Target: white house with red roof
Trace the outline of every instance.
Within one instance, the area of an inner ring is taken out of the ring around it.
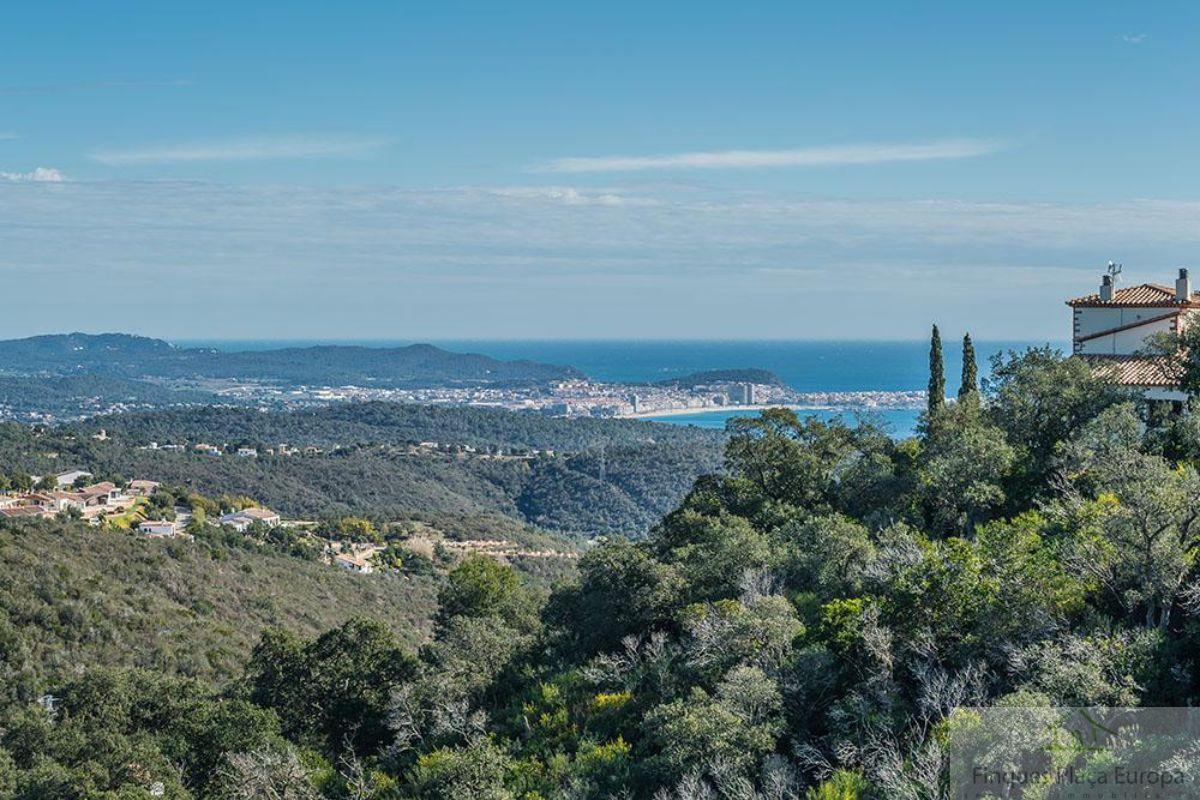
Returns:
[[[1144,352],[1150,338],[1156,334],[1180,331],[1200,308],[1200,292],[1192,292],[1188,269],[1180,269],[1174,287],[1160,284],[1148,283],[1118,289],[1115,282],[1119,271],[1110,268],[1110,273],[1103,276],[1099,292],[1067,301],[1073,313],[1073,353],[1090,361],[1096,372],[1120,384],[1142,389],[1148,399],[1182,401],[1187,398],[1160,362],[1146,356]]]

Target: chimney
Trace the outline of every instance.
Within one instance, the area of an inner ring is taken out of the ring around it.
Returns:
[[[1175,284],[1175,300],[1178,302],[1188,302],[1192,294],[1189,275],[1187,268],[1180,268]]]
[[[1102,283],[1100,288],[1099,297],[1102,302],[1109,302],[1113,300],[1114,292],[1113,276],[1105,274],[1102,278]]]

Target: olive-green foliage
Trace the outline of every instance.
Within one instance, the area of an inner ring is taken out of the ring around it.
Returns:
[[[945,400],[945,382],[943,354],[940,333],[938,327],[934,325],[931,333],[929,363],[929,371],[930,375],[928,386],[927,409],[930,414],[934,414],[944,406]]]
[[[497,618],[514,627],[527,627],[533,624],[533,616],[536,612],[516,572],[483,555],[470,555],[451,571],[438,597],[439,606],[437,620],[439,624],[444,624],[456,617],[477,618]]]
[[[445,408],[383,403],[355,403],[307,411],[266,413],[244,408],[201,407],[112,416],[46,430],[0,423],[0,474],[47,474],[82,465],[97,474],[148,477],[210,496],[245,496],[295,518],[359,516],[377,519],[491,516],[499,538],[515,538],[528,524],[567,533],[640,535],[681,500],[697,476],[719,469],[724,436],[720,432],[627,420],[562,420],[532,414],[473,408]],[[257,459],[139,449],[149,443],[204,442],[258,447]],[[429,441],[476,448],[476,453],[408,449],[413,443]],[[294,447],[316,446],[323,452],[270,457],[265,450],[282,442]],[[111,437],[99,442],[91,436],[102,427]],[[505,458],[483,457],[499,447]]]
[[[348,622],[323,634],[270,631],[263,637],[242,678],[222,694],[199,686],[200,700],[179,700],[174,684],[155,691],[155,702],[130,701],[133,678],[120,672],[79,685],[60,658],[112,653],[88,641],[82,623],[71,637],[46,641],[33,634],[31,620],[62,624],[75,602],[39,606],[40,584],[25,583],[4,597],[8,618],[0,617],[0,667],[5,684],[23,686],[7,704],[0,747],[0,790],[15,786],[19,797],[101,796],[139,778],[122,764],[179,770],[163,787],[172,796],[234,797],[233,784],[294,798],[629,798],[762,797],[826,800],[940,796],[937,766],[949,737],[972,733],[969,705],[1193,705],[1200,701],[1197,465],[1177,454],[1200,451],[1193,425],[1144,413],[1068,359],[1039,348],[1001,360],[978,402],[949,403],[927,415],[918,437],[897,443],[872,427],[803,419],[784,409],[730,424],[725,474],[703,477],[643,542],[614,537],[586,548],[575,572],[548,592],[504,563],[470,557],[436,578],[438,607],[416,649],[378,623]],[[27,701],[48,686],[72,714],[65,724]],[[107,745],[96,756],[77,744],[85,728]],[[117,733],[91,720],[131,718]],[[177,596],[200,594],[200,586],[184,583]]]
[[[224,683],[242,672],[248,654],[264,630],[277,625],[306,635],[320,632],[361,614],[382,621],[412,647],[433,610],[436,591],[434,578],[391,579],[385,576],[361,576],[283,555],[176,541],[151,540],[128,533],[109,532],[77,523],[0,523],[0,694],[27,701],[82,665],[141,667]]]
[[[975,349],[969,333],[964,335],[962,346],[962,368],[960,386],[958,393],[958,402],[970,403],[974,404],[978,403],[978,372]]]
[[[348,748],[360,754],[372,754],[387,742],[386,712],[392,691],[415,674],[416,664],[394,635],[381,623],[356,618],[307,642],[284,630],[268,631],[254,650],[245,674],[252,700],[264,707],[274,709],[281,719],[284,731],[292,738],[336,753]]]
[[[207,687],[190,679],[164,677],[148,671],[93,669],[63,683],[44,704],[19,705],[8,708],[0,725],[0,743],[15,772],[13,797],[29,799],[114,796],[149,797],[154,789],[160,796],[174,798],[205,796],[220,783],[229,755],[259,751],[289,752],[293,748],[282,738],[274,714],[245,701],[220,697]]]

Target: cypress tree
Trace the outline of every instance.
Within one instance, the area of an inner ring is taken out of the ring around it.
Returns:
[[[945,396],[945,385],[944,366],[940,333],[936,324],[932,328],[929,363],[930,367],[930,373],[928,389],[928,411],[931,415],[943,407]]]
[[[978,382],[976,356],[972,341],[969,334],[964,335],[962,349],[962,367],[961,382],[957,397],[960,402],[978,399]]]

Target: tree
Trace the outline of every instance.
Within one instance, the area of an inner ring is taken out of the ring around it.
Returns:
[[[756,667],[743,666],[731,670],[712,695],[695,686],[688,695],[652,709],[646,720],[651,740],[658,746],[659,753],[656,759],[660,780],[672,782],[691,770],[731,769],[745,778],[762,756],[774,749],[776,737],[783,731],[782,700],[777,683]]]
[[[1110,406],[1127,399],[1128,391],[1094,376],[1086,361],[1067,357],[1049,346],[992,356],[990,377],[984,379],[984,393],[989,398],[984,413],[989,421],[1000,428],[1006,441],[1015,449],[1017,459],[1013,476],[1008,483],[1011,507],[1016,508],[1047,490],[1051,473],[1056,467],[1054,456],[1059,444],[1068,440],[1085,424]]]
[[[488,738],[457,748],[442,748],[421,756],[408,778],[415,791],[415,796],[424,800],[458,800],[462,798],[474,798],[478,800],[509,800],[515,795],[505,788],[505,779],[512,768],[511,761],[505,752]]]
[[[1183,331],[1157,334],[1149,339],[1143,353],[1146,357],[1154,359],[1158,362],[1165,376],[1177,383],[1181,389],[1193,398],[1200,396],[1200,328],[1194,325],[1181,326]]]
[[[193,506],[192,515],[186,527],[186,532],[194,536],[203,532],[206,527],[206,514],[204,506]]]
[[[811,416],[801,419],[792,409],[772,408],[755,417],[732,418],[727,425],[731,436],[726,448],[725,461],[728,472],[735,477],[747,481],[751,491],[743,492],[742,505],[748,508],[756,502],[777,503],[811,509],[830,503],[836,490],[835,474],[851,458],[864,451],[875,447],[882,436],[876,428],[867,425],[852,429],[838,419],[826,422]]]
[[[449,573],[446,584],[439,593],[438,602],[437,625],[443,626],[456,616],[500,619],[515,627],[527,629],[534,625],[533,617],[536,611],[530,597],[523,588],[520,576],[512,568],[499,564],[495,559],[479,554],[471,554]]]
[[[546,608],[546,618],[574,653],[591,654],[615,649],[624,637],[663,627],[671,621],[679,606],[684,585],[677,568],[658,560],[648,543],[634,544],[625,539],[617,539],[588,550],[580,559],[576,583],[556,588]]]
[[[255,649],[246,673],[253,700],[261,706],[275,709],[288,736],[322,745],[328,753],[340,753],[348,743],[360,755],[372,754],[390,738],[385,722],[390,696],[397,687],[415,675],[416,663],[386,627],[374,621],[354,619],[307,642],[285,632],[269,631]]]
[[[1110,409],[1083,428],[1071,447],[1064,449],[1076,488],[1093,503],[1084,506],[1091,512],[1088,524],[1077,526],[1075,562],[1098,581],[1125,610],[1147,628],[1167,629],[1174,607],[1189,576],[1193,572],[1200,543],[1200,509],[1194,500],[1200,493],[1200,475],[1192,465],[1176,466],[1157,456],[1146,454],[1134,438],[1138,422],[1131,406],[1123,405]]]
[[[229,753],[219,779],[222,800],[317,800],[321,796],[313,787],[306,770],[293,750],[264,748],[252,752],[238,753]]]
[[[962,371],[960,387],[958,393],[958,402],[978,402],[978,388],[976,355],[970,335],[966,333],[963,338],[962,355]]]
[[[931,416],[943,407],[945,395],[945,382],[942,346],[939,329],[935,323],[932,328],[930,344],[927,410]]]
[[[987,423],[975,408],[968,406],[941,409],[931,420],[930,431],[918,464],[918,479],[934,531],[944,534],[970,533],[976,524],[1006,499],[1003,484],[1012,468],[1015,457],[1001,430]]]

